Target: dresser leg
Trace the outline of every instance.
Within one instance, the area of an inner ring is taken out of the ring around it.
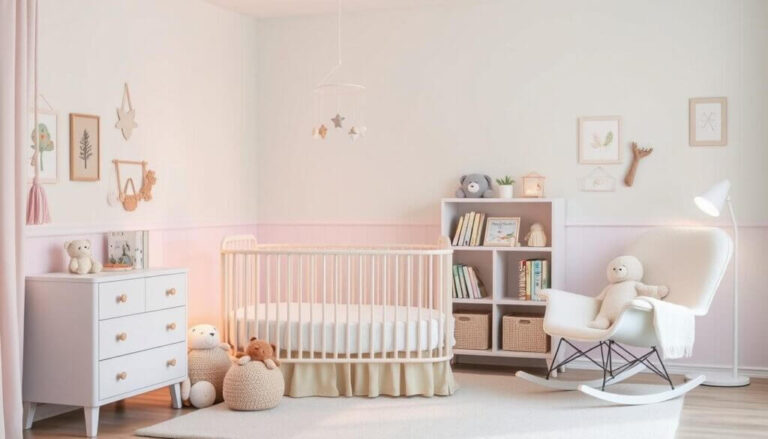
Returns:
[[[34,419],[37,404],[33,402],[24,402],[23,405],[24,429],[31,429]]]
[[[86,435],[89,437],[94,437],[98,435],[99,409],[99,407],[84,407],[85,418],[86,424]]]
[[[172,406],[173,408],[178,409],[182,408],[181,391],[181,383],[177,383],[169,386],[170,396],[171,394]]]

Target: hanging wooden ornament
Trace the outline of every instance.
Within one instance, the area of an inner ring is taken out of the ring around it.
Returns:
[[[123,206],[126,211],[134,211],[138,205],[139,197],[136,191],[134,183],[132,178],[127,178],[124,189],[121,192],[121,199]],[[132,191],[129,195],[129,184]]]
[[[335,128],[342,128],[342,126],[343,122],[346,118],[337,113],[335,117],[331,118],[331,120],[333,123]]]
[[[124,92],[122,100],[121,107],[117,109],[118,120],[115,126],[116,128],[121,129],[123,137],[127,140],[131,137],[133,129],[137,128],[137,124],[135,121],[135,110],[132,105],[128,85],[126,82],[124,85]],[[127,105],[127,111],[126,108],[126,103]]]
[[[356,141],[360,136],[360,134],[354,126],[352,126],[348,133],[352,142]]]
[[[327,134],[328,129],[327,128],[325,125],[321,125],[318,130],[318,135],[319,133],[320,138],[325,139]]]
[[[157,180],[155,171],[147,169],[147,161],[142,161],[112,160],[115,166],[118,190],[119,194],[118,198],[126,211],[132,211],[136,209],[139,201],[149,201],[153,199],[151,191]],[[140,165],[142,169],[141,173],[142,177],[142,186],[137,192],[132,178],[128,178],[123,186],[121,183],[120,170],[120,164],[129,165]],[[133,193],[129,193],[129,185],[132,192]]]

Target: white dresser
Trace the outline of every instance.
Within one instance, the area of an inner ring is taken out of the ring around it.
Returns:
[[[87,275],[53,273],[26,277],[23,396],[27,429],[31,427],[37,403],[48,403],[84,407],[87,436],[97,436],[99,406],[169,385],[174,408],[181,408],[180,383],[187,378],[187,348],[186,337],[187,315],[187,269],[149,269],[126,272],[110,272]]]

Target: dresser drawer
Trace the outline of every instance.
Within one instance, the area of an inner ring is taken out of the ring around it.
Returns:
[[[185,376],[187,368],[186,343],[183,342],[102,361],[99,364],[99,396],[101,400],[178,378],[180,380]]]
[[[105,319],[144,312],[145,310],[145,279],[135,279],[102,283],[99,286],[99,319]]]
[[[105,359],[183,341],[185,337],[186,319],[186,307],[176,308],[105,320],[99,322],[99,359]]]
[[[156,310],[182,306],[186,304],[187,277],[186,274],[175,274],[171,275],[156,276],[147,278],[147,310],[151,311]]]

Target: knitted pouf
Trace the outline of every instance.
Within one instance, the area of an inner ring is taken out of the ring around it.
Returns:
[[[250,361],[244,365],[234,364],[226,375],[224,382],[223,396],[226,404],[232,410],[252,411],[269,409],[277,406],[284,392],[284,379],[279,367],[268,369],[262,361]]]
[[[188,375],[192,386],[199,381],[208,381],[216,388],[216,402],[222,401],[222,392],[224,377],[232,365],[232,361],[226,351],[218,348],[211,349],[195,349],[190,351],[188,355]]]

